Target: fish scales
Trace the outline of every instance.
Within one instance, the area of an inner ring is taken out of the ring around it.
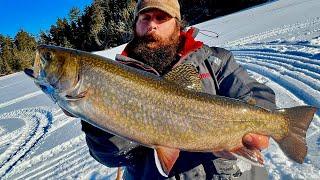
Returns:
[[[261,133],[272,134],[283,131],[287,126],[284,119],[278,115],[272,114],[248,107],[243,108],[243,104],[235,105],[222,100],[209,101],[207,97],[200,93],[181,91],[177,86],[162,80],[155,81],[147,74],[143,77],[134,78],[130,71],[125,71],[112,64],[108,64],[84,58],[81,62],[81,66],[80,71],[84,79],[82,90],[91,89],[93,94],[88,97],[89,100],[78,106],[80,112],[88,115],[89,119],[100,119],[99,124],[113,132],[121,132],[126,129],[125,135],[145,144],[154,145],[161,144],[170,147],[196,151],[205,151],[209,149],[213,149],[219,145],[225,143],[230,144],[230,148],[241,143],[240,139],[234,137],[239,137],[235,130],[240,134],[244,134],[253,130]],[[279,129],[272,128],[266,129],[271,120]],[[221,111],[221,107],[225,107],[229,111]],[[249,117],[247,111],[252,111]],[[234,143],[229,141],[234,139]]]

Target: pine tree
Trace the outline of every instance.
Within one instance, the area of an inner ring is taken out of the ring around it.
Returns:
[[[106,37],[107,39],[106,32],[106,21],[104,11],[109,11],[109,6],[104,3],[109,1],[97,0],[92,4],[93,12],[91,15],[92,22],[91,24],[90,31],[91,39],[95,42],[99,49],[104,49],[106,46]]]
[[[76,23],[81,15],[81,12],[79,8],[77,7],[72,7],[70,11],[69,12],[69,19],[70,25],[72,22]]]
[[[50,29],[50,32],[53,43],[58,46],[68,47],[73,48],[73,46],[70,42],[70,38],[71,40],[72,38],[71,28],[66,18],[60,19],[62,18],[58,18],[56,25],[52,25]]]
[[[93,13],[93,8],[92,6],[90,7],[86,7],[84,11],[84,13],[80,18],[78,22],[78,37],[79,37],[76,42],[78,43],[77,48],[81,50],[90,51],[95,51],[98,49],[97,45],[92,37],[93,37],[91,29],[93,23],[92,19]]]
[[[23,70],[24,68],[31,67],[33,64],[35,56],[35,52],[37,44],[37,43],[34,37],[33,37],[28,33],[23,30],[20,30],[16,35],[14,39],[13,56],[14,54],[13,59],[15,63],[15,65],[14,70],[17,71]]]
[[[40,37],[38,41],[38,44],[48,44],[46,45],[52,44],[52,41],[53,43],[51,36],[50,38],[50,34],[47,34],[43,31],[40,32]]]
[[[5,41],[5,37],[4,36],[0,34],[0,76],[1,76],[11,73],[11,70],[7,61],[7,59],[4,59],[5,55],[4,56],[5,48],[7,48],[3,46],[5,46],[4,41]]]
[[[108,43],[107,43],[109,47],[114,47],[120,45],[129,41],[132,37],[132,26],[134,18],[134,15],[133,15],[136,2],[132,0],[111,0],[109,3],[110,9],[109,7],[110,11],[111,12],[105,11],[105,16],[110,16],[108,22],[104,23],[107,25],[107,31]]]
[[[16,66],[17,66],[15,60],[14,62],[13,47],[13,43],[11,38],[7,36],[0,36],[1,50],[1,52],[0,56],[3,61],[3,66],[7,66],[7,68],[1,68],[4,70],[8,72],[13,72]]]

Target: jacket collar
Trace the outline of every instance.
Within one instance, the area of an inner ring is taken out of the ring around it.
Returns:
[[[178,54],[181,57],[183,57],[192,52],[202,47],[203,46],[203,42],[199,41],[196,41],[195,38],[197,35],[199,31],[200,30],[194,27],[191,27],[188,31],[184,32],[183,30],[180,34],[180,37],[183,42],[182,41],[183,46]]]

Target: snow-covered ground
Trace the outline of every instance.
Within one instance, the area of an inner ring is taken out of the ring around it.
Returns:
[[[298,105],[307,104],[320,107],[320,0],[279,0],[262,5],[196,25],[203,34],[199,34],[198,39],[210,45],[221,46],[232,51],[239,63],[248,69],[249,73],[260,82],[269,85],[276,93],[278,107],[290,107]],[[65,116],[57,106],[45,95],[38,89],[30,79],[21,72],[0,78],[0,179],[51,179],[70,178],[93,179],[115,179],[116,169],[104,167],[90,157],[81,128],[79,120]],[[307,133],[307,140],[309,148],[307,158],[303,164],[298,164],[288,160],[284,154],[273,141],[268,149],[264,152],[266,159],[266,164],[271,179],[320,179],[320,112],[318,111]],[[96,53],[113,58],[115,54],[120,52],[123,46],[110,50]],[[214,31],[220,34],[219,38],[214,38],[204,35],[210,33],[204,30]]]

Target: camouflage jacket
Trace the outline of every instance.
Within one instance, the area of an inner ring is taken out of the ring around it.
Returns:
[[[259,83],[248,75],[245,69],[236,62],[231,52],[222,48],[214,47],[209,47],[194,40],[195,33],[195,29],[191,29],[185,35],[190,42],[197,45],[189,47],[179,58],[178,63],[189,63],[194,65],[197,69],[202,82],[204,92],[211,94],[241,99],[246,101],[254,99],[257,105],[269,109],[275,109],[275,96],[273,91],[265,85]],[[114,167],[125,166],[124,179],[166,179],[158,171],[155,164],[153,149],[148,148],[105,132],[83,121],[82,122],[82,129],[85,133],[87,143],[91,156],[101,163],[109,167]],[[169,175],[169,179],[231,179],[235,178],[244,179],[267,179],[267,172],[264,168],[253,167],[245,169],[238,167],[239,162],[215,157],[212,153],[187,152],[181,151],[179,157]],[[124,64],[157,74],[153,68],[127,56],[121,55],[117,55],[116,60]]]

